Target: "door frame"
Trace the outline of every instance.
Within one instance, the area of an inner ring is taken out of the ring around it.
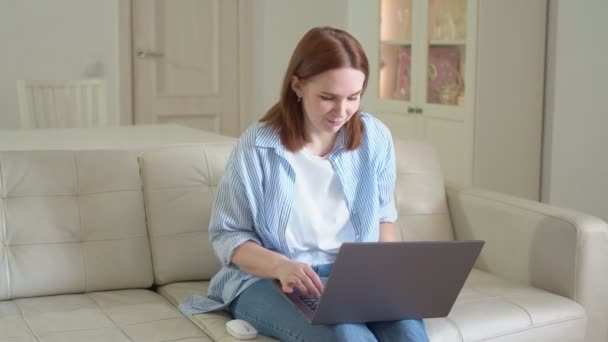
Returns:
[[[260,20],[255,20],[261,16],[260,6],[255,6],[254,1],[246,0],[237,0],[238,45],[237,50],[238,56],[237,75],[239,108],[240,132],[244,131],[257,116],[252,110],[253,103],[252,92],[255,81],[253,71],[255,67],[254,52],[256,47],[254,43],[256,32],[260,32],[257,26],[262,24]],[[133,98],[134,90],[132,31],[133,18],[132,7],[132,0],[116,0],[117,5],[118,57],[118,84],[117,89],[118,107],[120,111],[120,125],[134,125],[137,120],[134,116]]]
[[[132,0],[116,0],[117,6],[117,28],[118,34],[117,41],[118,73],[117,98],[119,102],[118,106],[120,113],[120,125],[134,125],[135,121],[133,107],[133,103],[132,46]]]
[[[255,104],[253,96],[256,85],[256,77],[254,73],[256,69],[256,51],[260,51],[259,46],[255,44],[259,32],[263,32],[263,14],[264,2],[253,1],[249,0],[238,0],[237,10],[238,34],[238,45],[237,49],[238,57],[238,70],[237,74],[239,107],[240,129],[241,133],[254,121],[259,117],[254,109]]]

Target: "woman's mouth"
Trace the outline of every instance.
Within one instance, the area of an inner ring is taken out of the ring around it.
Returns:
[[[342,125],[343,121],[344,120],[338,119],[327,119],[328,123],[332,126],[338,126]]]

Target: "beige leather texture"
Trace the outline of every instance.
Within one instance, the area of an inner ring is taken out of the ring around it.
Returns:
[[[140,162],[142,170],[148,227],[154,263],[154,272],[155,282],[160,285],[177,281],[200,280],[209,280],[219,269],[219,263],[214,254],[207,230],[210,218],[212,204],[228,157],[235,145],[231,142],[174,148],[165,148],[144,153]]]
[[[235,140],[149,150],[142,155],[128,151],[38,151],[0,152],[0,342],[31,341],[237,341],[225,332],[225,322],[231,318],[226,312],[195,315],[185,318],[174,308],[193,292],[205,295],[209,280],[219,268],[207,231],[213,198]],[[462,239],[482,239],[486,242],[481,255],[448,317],[425,320],[431,341],[463,342],[482,341],[511,342],[538,341],[567,341],[606,342],[608,338],[608,279],[605,269],[608,264],[608,228],[605,222],[584,214],[477,189],[444,185],[437,159],[429,145],[414,141],[396,141],[397,179],[396,196],[401,234],[405,240]],[[154,283],[158,284],[157,293],[147,290]],[[260,341],[274,341],[264,336],[257,336]]]
[[[149,342],[172,341],[205,342],[211,341],[204,333],[159,295],[147,290],[124,290],[118,291],[97,292],[77,295],[67,295],[19,299],[11,301],[0,302],[0,342],[19,341],[59,342],[82,342],[86,341],[111,342]]]
[[[394,140],[395,149],[397,176],[395,194],[398,212],[397,226],[403,240],[454,240],[453,232],[447,205],[443,178],[438,160],[434,150],[427,144],[413,140]]]
[[[511,278],[502,273],[503,278],[484,270],[483,263],[486,259],[482,257],[477,268],[472,272],[449,317],[426,320],[427,326],[432,341],[583,341],[587,322],[584,310],[580,304],[573,300],[530,285],[535,285],[518,278]],[[398,173],[396,195],[401,230],[404,239],[416,240],[453,239],[452,219],[462,227],[461,217],[448,211],[445,188],[438,163],[433,151],[428,145],[414,141],[395,141]],[[170,183],[180,181],[169,181],[179,171],[166,169],[171,165],[178,170],[201,169],[199,153],[186,157],[191,152],[181,148],[162,151],[165,156],[158,173]],[[159,287],[159,292],[175,305],[184,301],[190,293],[206,294],[207,279],[205,274],[199,278],[200,282],[173,283]],[[209,313],[189,317],[210,336],[218,341],[227,338],[224,325],[231,318],[225,313]],[[490,255],[500,252],[500,248],[490,238],[483,252]],[[159,151],[144,153],[143,162],[148,158],[161,160]],[[182,217],[200,215],[195,208],[188,212],[181,212]],[[516,267],[508,258],[498,258],[508,267]],[[456,230],[456,238],[467,238],[461,231]],[[152,164],[143,163],[144,175]],[[505,221],[505,225],[517,225],[517,221]],[[481,210],[479,215],[489,215],[491,211]],[[524,235],[510,239],[528,239]],[[204,148],[207,158],[211,150]],[[144,176],[145,189],[149,180]],[[203,198],[198,198],[199,203],[206,203]],[[216,151],[212,153],[227,153],[227,151]],[[450,203],[450,209],[458,204]],[[567,260],[571,260],[572,256],[566,255]],[[211,248],[211,244],[206,244],[205,248]],[[478,229],[492,229],[487,226]],[[182,187],[190,186],[181,182]],[[513,234],[523,234],[515,230]]]
[[[478,189],[448,186],[449,204],[457,239],[484,239],[486,244],[478,261],[477,266],[501,277],[543,289],[574,300],[584,306],[589,320],[588,341],[608,341],[608,276],[606,270],[608,255],[608,227],[606,222],[591,216],[553,206]]]
[[[583,341],[586,321],[584,311],[580,305],[569,299],[534,288],[507,281],[480,270],[474,268],[448,317],[426,320],[428,331],[432,341],[491,341],[495,340],[508,341]],[[550,331],[548,335],[544,330]]]
[[[136,155],[127,151],[91,151],[79,152],[48,151],[44,152],[0,152],[0,168],[2,185],[0,227],[3,248],[0,263],[0,300],[25,297],[145,287],[152,285],[152,268],[145,219],[142,189]]]
[[[0,151],[69,150],[77,151],[88,150],[128,150],[141,152],[155,148],[160,148],[165,146],[199,144],[206,142],[227,142],[234,141],[233,137],[224,136],[208,131],[193,128],[171,123],[164,123],[160,124],[144,124],[108,127],[99,127],[55,129],[28,129],[2,130],[0,137]]]
[[[470,275],[449,316],[445,318],[427,319],[425,322],[431,341],[444,341],[449,342],[470,341],[582,341],[586,322],[584,311],[579,304],[560,296],[527,286],[519,285],[501,279],[476,269]],[[232,341],[230,336],[226,334],[224,324],[232,318],[224,312],[193,315],[189,318],[215,340]],[[208,282],[186,282],[170,284],[160,287],[158,291],[174,305],[183,302],[191,292],[206,296]]]
[[[233,318],[225,311],[221,311],[203,314],[198,314],[189,316],[190,320],[203,330],[209,336],[215,341],[230,342],[240,341],[226,332],[225,324]],[[183,302],[192,292],[206,297],[209,282],[205,281],[199,282],[186,282],[174,283],[162,286],[158,288],[158,292],[163,296],[169,300],[169,302],[176,306]],[[276,341],[275,339],[259,334],[255,341]]]

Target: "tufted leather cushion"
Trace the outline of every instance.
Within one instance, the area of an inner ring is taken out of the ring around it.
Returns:
[[[230,342],[238,342],[239,340],[228,334],[225,327],[226,322],[232,319],[229,313],[225,311],[217,311],[203,314],[198,314],[189,316],[190,320],[200,328],[215,341]],[[168,300],[172,304],[177,306],[187,298],[193,292],[206,297],[209,281],[200,281],[198,282],[187,282],[173,283],[159,287],[158,292]],[[276,341],[275,339],[262,335],[258,335],[255,341]]]
[[[395,196],[398,210],[398,217],[397,226],[403,240],[453,240],[454,236],[447,205],[443,178],[438,160],[432,147],[424,142],[413,140],[401,140],[397,139],[394,141],[397,173]]]
[[[160,285],[158,292],[177,306],[193,291],[206,296],[207,281],[217,270],[217,265],[207,233],[210,209],[217,184],[233,144],[205,144],[200,146],[174,147],[145,153],[141,159],[147,212],[155,267],[155,278]],[[569,341],[581,341],[586,322],[584,310],[575,301],[526,285],[518,285],[475,268],[471,274],[450,315],[446,318],[425,320],[432,341],[532,341],[536,340]],[[396,199],[400,216],[399,223],[405,239],[453,239],[454,235],[446,198],[444,185],[437,160],[429,145],[414,141],[396,141],[397,179]],[[225,311],[189,316],[192,321],[215,340],[233,341],[226,333],[224,323],[231,318]]]
[[[140,161],[143,176],[145,201],[150,239],[154,263],[154,277],[157,284],[165,284],[177,281],[198,280],[210,279],[219,269],[219,264],[214,254],[208,233],[211,210],[219,182],[223,174],[224,166],[235,144],[229,141],[228,143],[209,143],[193,146],[165,148],[144,153]]]
[[[211,341],[204,333],[159,295],[147,290],[124,290],[100,292],[77,295],[67,295],[19,299],[11,301],[0,302],[0,342],[32,341],[47,342],[79,342],[83,341],[114,342],[126,342],[133,341],[150,342],[159,341],[207,342]]]
[[[481,270],[473,269],[449,316],[445,318],[426,319],[425,323],[431,341],[445,342],[500,341],[526,342],[531,341],[561,341],[566,342],[581,341],[586,321],[584,311],[580,305],[568,299],[534,288],[506,281]],[[226,334],[224,324],[232,318],[225,312],[214,312],[194,315],[189,318],[214,340],[229,341],[237,341]],[[190,293],[197,293],[204,296],[207,292],[208,282],[194,282],[174,283],[160,287],[158,292],[176,306],[185,300]]]
[[[0,152],[0,300],[15,298],[106,290],[149,287],[152,283],[152,266],[146,228],[141,181],[136,154],[125,151],[95,151],[79,152],[57,151],[23,151],[19,152]]]
[[[211,209],[217,185],[223,173],[224,166],[234,145],[233,143],[209,143],[198,146],[172,147],[143,153],[141,161],[147,215],[154,263],[155,281],[159,284],[166,284],[175,281],[210,279],[219,267],[213,255],[207,232]],[[412,140],[395,140],[397,167],[396,199],[399,215],[397,224],[404,240],[450,240],[454,238],[447,206],[443,180],[437,159],[430,145]]]

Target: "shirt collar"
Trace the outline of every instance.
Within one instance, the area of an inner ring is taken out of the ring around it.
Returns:
[[[269,125],[266,123],[258,123],[259,127],[258,131],[255,138],[255,145],[259,147],[278,149],[284,149],[284,148],[281,142],[279,134]]]
[[[281,155],[285,155],[284,154],[286,150],[281,142],[279,134],[269,125],[266,123],[259,123],[259,128],[257,136],[256,134],[255,144],[256,146],[266,148],[271,148]],[[346,141],[346,128],[343,126],[338,132],[337,138],[333,148],[330,155],[342,149],[344,149]]]

